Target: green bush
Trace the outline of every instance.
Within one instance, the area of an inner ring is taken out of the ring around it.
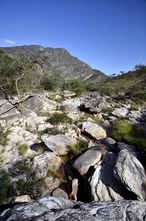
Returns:
[[[107,113],[108,114],[112,112],[113,110],[113,108],[109,107],[104,108],[102,109],[102,113]]]
[[[61,89],[63,86],[65,81],[63,77],[59,74],[57,73],[55,73],[50,76],[44,76],[41,81],[41,86],[46,90],[53,91],[59,88]]]
[[[7,175],[16,179],[16,181],[13,181],[12,184],[15,190],[16,194],[16,196],[29,194],[28,195],[33,199],[37,199],[41,197],[42,193],[42,189],[45,188],[45,184],[44,179],[38,179],[36,171],[38,170],[34,170],[33,166],[33,162],[27,159],[22,159],[21,161],[17,161],[14,166],[10,168]]]
[[[88,148],[88,141],[82,140],[79,139],[76,144],[69,145],[69,148],[72,154],[75,155],[79,154],[80,153]]]
[[[9,130],[8,130],[4,132],[1,128],[0,131],[0,142],[2,146],[8,145],[7,144],[9,140],[8,138]]]
[[[5,203],[10,201],[12,197],[14,197],[16,195],[16,191],[15,190],[12,181],[11,183],[11,179],[8,173],[3,170],[0,170],[0,205],[1,205]]]
[[[118,120],[120,121],[115,121],[113,124],[112,134],[111,134],[113,138],[117,141],[120,141],[125,142],[136,147],[140,152],[146,156],[146,138],[144,134],[143,130],[135,126],[128,123],[128,121],[124,120]]]
[[[41,135],[47,133],[52,135],[63,134],[64,134],[64,132],[58,129],[57,126],[55,126],[51,128],[47,128],[42,131],[41,130]]]
[[[24,156],[26,153],[29,147],[28,144],[24,144],[26,143],[22,144],[19,146],[19,154],[20,156]]]
[[[64,83],[63,88],[64,90],[68,90],[75,93],[78,97],[79,96],[84,92],[86,91],[85,84],[82,84],[84,83],[77,80],[70,80],[72,81],[68,81]]]
[[[53,113],[52,116],[46,121],[53,125],[56,125],[60,123],[72,123],[72,119],[67,116],[67,113],[63,112],[65,113],[61,113],[55,112],[57,113]]]

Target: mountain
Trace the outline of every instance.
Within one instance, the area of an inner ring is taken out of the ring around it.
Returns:
[[[77,58],[72,56],[66,49],[62,48],[56,48],[46,47],[46,48],[39,45],[23,45],[25,46],[7,47],[1,47],[0,49],[4,51],[7,55],[13,58],[20,59],[20,58],[23,60],[27,59],[33,64],[35,72],[40,73],[46,73],[52,74],[56,73],[61,75],[65,80],[83,80],[83,81],[87,80],[92,81],[92,77],[95,81],[99,81],[107,77],[104,73],[98,70],[95,70],[85,63],[81,61]]]

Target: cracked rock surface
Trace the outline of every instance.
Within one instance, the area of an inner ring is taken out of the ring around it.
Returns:
[[[22,221],[42,221],[46,220],[53,221],[69,221],[67,220],[76,221],[80,220],[85,221],[110,221],[108,220],[115,221],[135,221],[135,220],[139,221],[146,220],[146,202],[138,201],[118,201],[110,202],[112,201],[101,202],[97,202],[93,201],[93,202],[87,204],[80,202],[64,199],[66,198],[47,197],[30,203],[19,203],[10,208],[4,210],[0,215],[0,220],[3,221],[21,220]]]

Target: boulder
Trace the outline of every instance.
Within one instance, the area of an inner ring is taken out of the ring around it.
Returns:
[[[105,97],[104,97],[98,92],[93,92],[90,96],[90,97],[85,99],[80,105],[80,110],[86,111],[90,113],[99,113],[105,106],[106,108],[106,101]]]
[[[42,135],[41,140],[42,138],[42,140],[48,148],[49,149],[55,153],[57,155],[66,155],[70,152],[69,145],[74,144],[76,144],[77,140],[75,139],[62,134],[57,134],[59,135]]]
[[[128,113],[128,110],[126,108],[120,107],[122,108],[116,108],[112,113],[113,116],[117,118],[125,118]]]
[[[132,124],[136,125],[142,129],[146,131],[146,110],[144,109],[140,111],[130,111],[128,115],[128,118],[131,123]]]
[[[14,107],[11,103],[4,99],[0,100],[0,119],[9,119],[15,117],[17,117],[21,115],[20,113],[15,106]]]
[[[19,153],[15,150],[11,147],[13,146],[8,146],[6,147],[5,148],[5,152],[1,154],[0,159],[0,164],[1,168],[7,166],[11,167],[11,164],[13,160],[18,159],[19,155]],[[3,151],[3,149],[0,150],[1,151]]]
[[[14,202],[32,202],[32,200],[29,195],[21,195],[23,196],[19,196],[15,198]]]
[[[89,180],[91,188],[91,193],[93,200],[98,201],[121,200],[125,199],[124,198],[124,193],[122,185],[118,182],[116,178],[114,177],[113,172],[116,160],[116,154],[109,152],[103,156],[103,157],[102,161],[98,162],[94,167],[95,170],[93,174]]]
[[[42,126],[43,129],[47,127],[47,126],[51,126],[50,125],[48,122],[46,125],[46,121],[47,117],[38,116],[36,117],[32,116],[34,117],[27,117],[24,121],[25,125],[24,125],[26,129],[30,131],[30,132],[34,132],[38,130],[39,131],[40,131]]]
[[[131,123],[134,124],[138,124],[136,123],[140,122],[140,120],[142,117],[142,113],[139,111],[130,111],[128,114],[128,118]]]
[[[137,200],[146,200],[146,177],[144,169],[142,165],[135,156],[128,151],[124,149],[120,151],[118,155],[117,161],[114,168],[114,175],[127,189],[128,190],[136,196]]]
[[[57,197],[62,197],[66,199],[68,199],[68,196],[66,192],[60,188],[56,188],[52,193],[52,196]]]
[[[94,165],[100,161],[103,155],[104,154],[105,154],[107,150],[105,150],[107,149],[101,146],[94,146],[92,147],[91,147],[84,153],[75,160],[73,164],[73,168],[82,176],[86,177],[87,179],[87,173],[91,171],[88,170],[91,170],[94,166]]]
[[[59,179],[52,176],[48,176],[45,178],[45,182],[47,189],[46,193],[44,190],[44,196],[48,195],[46,196],[48,196],[52,194],[52,191],[59,187],[60,183],[60,180]]]
[[[25,112],[29,111],[33,111],[37,113],[43,110],[44,104],[44,100],[39,97],[40,96],[34,95],[33,97],[33,95],[29,97],[22,103],[22,107],[24,108],[23,111]]]
[[[81,133],[86,136],[91,138],[91,137],[98,140],[104,139],[106,136],[106,131],[100,126],[96,124],[89,122],[84,122],[80,125],[81,129]]]
[[[56,154],[55,153],[46,151],[46,152],[41,155],[37,156],[34,157],[34,159],[33,164],[37,174],[37,176],[39,179],[43,178],[47,176],[47,173],[49,169],[57,171],[60,167],[62,163],[60,158],[56,156]]]
[[[137,158],[140,162],[144,162],[143,156],[139,153],[135,147],[124,143],[122,142],[116,142],[115,145],[112,145],[112,149],[117,155],[121,150],[125,149],[126,150],[131,154]]]
[[[31,145],[36,139],[37,141],[37,134],[33,133],[31,133],[27,130],[22,128],[23,127],[17,126],[13,126],[12,125],[11,130],[8,135],[7,137],[8,139],[8,144],[12,145],[14,144],[16,145],[17,143],[17,146],[19,142],[19,144],[22,143],[28,143],[26,144]]]
[[[30,203],[21,203],[6,205],[0,209],[4,211],[0,212],[0,221],[8,221],[19,220],[23,221],[28,220],[42,221],[46,220],[53,221],[66,221],[70,220],[75,221],[103,221],[107,220],[118,221],[132,220],[130,221],[139,220],[145,220],[146,214],[146,202],[136,201],[130,201],[98,202],[93,202],[84,204],[84,203],[66,199],[59,197],[46,197]]]

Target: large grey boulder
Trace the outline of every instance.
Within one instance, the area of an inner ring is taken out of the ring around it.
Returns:
[[[128,151],[128,152],[134,156],[141,162],[145,161],[144,160],[143,157],[137,150],[134,146],[129,145],[122,142],[116,142],[115,145],[112,145],[112,150],[117,154],[122,150],[124,149]]]
[[[142,113],[139,111],[135,111],[133,110],[128,113],[128,117],[129,121],[133,124],[137,124],[139,121],[140,123],[140,121],[142,117]]]
[[[0,117],[1,119],[5,119],[7,118],[9,119],[17,116],[17,117],[21,115],[20,113],[15,106],[14,107],[11,103],[4,99],[3,99],[1,100],[0,101]]]
[[[47,175],[47,173],[49,169],[57,171],[60,167],[62,163],[61,159],[57,156],[56,155],[55,153],[47,151],[46,151],[42,154],[34,157],[33,164],[35,170],[38,178],[40,179],[46,177]]]
[[[81,221],[79,220],[86,221],[110,221],[108,220],[115,221],[139,221],[145,220],[146,216],[146,202],[136,201],[119,201],[109,202],[111,201],[105,202],[93,202],[85,204],[81,202],[73,201],[63,198],[52,197],[48,197],[29,203],[21,203],[10,205],[10,208],[4,210],[0,215],[0,221],[12,221],[17,220],[26,221],[46,221],[44,220],[51,221]]]
[[[105,106],[106,108],[106,101],[105,97],[104,97],[98,92],[93,92],[90,96],[90,97],[85,99],[81,104],[80,106],[80,110],[86,111],[92,113],[99,113]]]
[[[116,117],[117,118],[125,118],[128,113],[128,110],[126,108],[122,107],[120,108],[116,108],[112,113],[112,115]]]
[[[128,151],[124,149],[119,152],[116,164],[115,163],[114,173],[115,177],[132,193],[136,196],[137,200],[146,200],[146,177],[144,169],[142,165],[134,155],[128,152]]]
[[[49,149],[53,151],[56,155],[67,155],[69,153],[70,149],[69,150],[69,145],[74,144],[76,144],[77,140],[75,139],[62,134],[54,135],[49,135],[45,134],[47,135],[42,135],[42,140],[48,148]]]
[[[95,146],[91,147],[84,153],[75,160],[73,164],[73,168],[82,176],[86,177],[88,172],[89,172],[89,168],[90,169],[95,166],[94,165],[100,161],[103,155],[104,154],[105,154],[107,150],[105,150],[107,149],[101,146]]]
[[[93,200],[98,201],[120,200],[122,200],[124,199],[124,189],[120,183],[114,176],[113,172],[116,160],[116,154],[109,152],[104,155],[102,160],[98,163],[96,164],[94,168],[95,170],[93,174],[89,180],[90,185],[91,189],[91,195],[93,199]]]
[[[97,139],[97,140],[104,139],[106,136],[106,132],[102,127],[97,124],[96,124],[89,122],[84,122],[80,125],[81,131],[82,134],[87,136],[91,138],[91,137]]]
[[[131,123],[132,124],[136,125],[142,129],[146,131],[146,110],[144,109],[140,111],[130,111],[128,115],[128,119]]]
[[[32,96],[31,96],[26,99],[22,104],[22,107],[25,109],[22,111],[26,112],[33,111],[37,113],[43,110],[44,104],[44,100],[38,96],[36,95]]]
[[[52,193],[52,196],[57,197],[62,197],[66,199],[68,199],[68,196],[66,192],[62,189],[58,187],[59,188],[54,189]]]

